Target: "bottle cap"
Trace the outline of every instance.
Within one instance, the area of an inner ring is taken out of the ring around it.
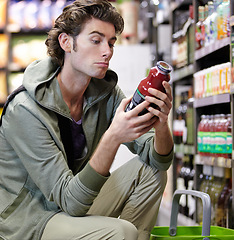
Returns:
[[[172,67],[167,63],[163,61],[158,61],[156,65],[160,70],[166,73],[170,73],[172,71]]]

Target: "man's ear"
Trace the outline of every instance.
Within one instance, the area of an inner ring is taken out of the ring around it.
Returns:
[[[58,38],[61,48],[66,52],[71,52],[71,45],[72,47],[71,39],[72,39],[69,35],[65,33],[61,33]]]

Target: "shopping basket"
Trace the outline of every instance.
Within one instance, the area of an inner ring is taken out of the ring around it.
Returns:
[[[227,240],[234,240],[234,230],[216,226],[211,226],[211,205],[210,196],[207,194],[199,191],[191,190],[176,190],[173,196],[171,214],[170,223],[170,227],[164,227],[156,226],[152,229],[150,240]],[[201,198],[203,206],[203,226],[177,226],[177,222],[179,205],[179,201],[182,194],[190,195]]]

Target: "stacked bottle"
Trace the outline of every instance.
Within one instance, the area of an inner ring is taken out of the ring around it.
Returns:
[[[194,132],[193,123],[194,119],[193,110],[193,103],[194,99],[192,95],[193,89],[191,86],[187,91],[182,92],[180,96],[181,96],[180,104],[176,109],[176,114],[175,118],[173,122],[173,135],[175,144],[180,144],[182,143],[188,145],[193,145],[194,143]]]
[[[227,158],[231,158],[232,152],[232,136],[231,115],[229,114],[217,114],[215,115],[202,115],[198,126],[197,139],[198,152],[201,156],[222,157]]]
[[[179,18],[175,18],[175,31],[172,36],[173,41],[172,46],[172,61],[173,67],[177,68],[177,69],[193,63],[194,59],[194,42],[195,44],[194,35],[194,14],[193,5],[189,5],[189,14],[188,16],[188,12],[180,13],[181,14]]]
[[[204,165],[202,174],[200,176],[200,180],[201,182],[199,190],[206,193],[210,195],[211,201],[211,224],[215,226],[227,227],[228,228],[233,228],[233,224],[232,201],[232,186],[231,169],[218,167],[215,167]],[[202,203],[200,199],[198,199],[197,208],[197,222],[202,225],[202,218],[203,212]]]
[[[194,177],[195,171],[193,167],[193,155],[184,155],[179,161],[178,165],[177,189],[182,190],[193,190],[194,186]],[[194,218],[195,208],[195,199],[191,196],[186,195],[182,195],[180,200],[179,207],[179,212],[188,217],[189,217],[193,219]]]
[[[230,92],[231,76],[231,64],[232,63],[229,62],[217,65],[216,65],[206,69],[199,71],[194,74],[194,92],[195,98],[201,98],[218,94],[221,94]]]
[[[220,1],[222,0],[213,0],[215,1],[210,1],[204,6],[199,6],[198,13],[199,11],[199,16],[198,21],[196,24],[196,50],[198,50],[204,47],[208,46],[218,40],[223,39],[230,36],[230,1],[228,0]]]

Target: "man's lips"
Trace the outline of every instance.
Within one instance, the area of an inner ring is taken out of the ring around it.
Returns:
[[[108,67],[109,65],[109,63],[105,62],[97,62],[96,64],[102,67]]]

